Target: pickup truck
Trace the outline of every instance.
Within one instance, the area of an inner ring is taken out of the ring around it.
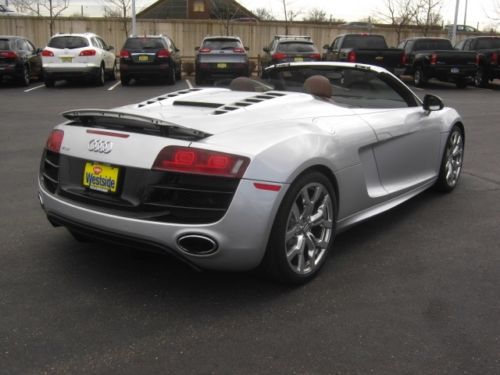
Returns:
[[[335,61],[356,62],[375,65],[383,67],[392,72],[400,63],[402,50],[393,48],[388,48],[386,41],[383,35],[370,34],[366,33],[353,33],[340,35],[334,39],[331,45],[324,45],[323,48],[327,51],[322,55],[322,60],[327,61]]]
[[[477,87],[486,87],[490,81],[496,78],[500,79],[500,37],[496,36],[482,36],[478,37],[473,37],[467,38],[458,43],[455,48],[464,51],[474,51],[477,55],[477,59],[478,69],[474,81]]]
[[[395,70],[396,75],[412,75],[415,86],[420,87],[424,87],[427,83],[429,79],[434,78],[444,81],[454,81],[458,88],[465,88],[468,81],[474,79],[477,69],[475,52],[460,51],[453,48],[450,40],[442,38],[417,37],[404,40],[398,47],[404,50],[401,60],[401,67]]]

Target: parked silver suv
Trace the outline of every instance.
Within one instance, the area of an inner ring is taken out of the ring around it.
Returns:
[[[79,34],[56,34],[49,41],[47,46],[42,52],[42,57],[45,83],[47,87],[54,87],[55,81],[64,79],[68,80],[82,78],[86,78],[98,85],[103,85],[107,76],[109,79],[116,79],[116,59],[113,46],[108,46],[100,36],[92,33],[83,33]]]

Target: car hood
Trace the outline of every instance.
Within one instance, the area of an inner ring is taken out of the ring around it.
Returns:
[[[260,93],[254,92],[233,91],[225,88],[210,88],[183,90],[162,95],[137,104],[116,108],[112,111],[148,117],[181,127],[187,128],[211,135],[234,131],[243,127],[248,127],[260,125],[267,123],[272,124],[294,121],[310,121],[319,117],[345,116],[354,114],[350,109],[336,105],[329,101],[308,94],[279,91],[272,91]]]

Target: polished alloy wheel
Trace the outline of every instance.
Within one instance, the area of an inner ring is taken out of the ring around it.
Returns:
[[[459,130],[454,130],[450,136],[448,142],[446,152],[445,176],[447,184],[451,187],[455,186],[458,181],[462,167],[463,159],[464,146],[462,134]]]
[[[333,227],[334,213],[331,198],[326,187],[319,183],[313,182],[303,187],[295,198],[288,216],[286,227],[285,247],[287,260],[289,265],[294,272],[303,275],[309,274],[315,271],[321,264],[322,260],[326,254],[333,232]]]

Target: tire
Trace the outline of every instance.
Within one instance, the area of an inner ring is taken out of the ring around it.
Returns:
[[[95,84],[98,86],[103,86],[105,82],[106,77],[105,70],[103,65],[101,65],[97,74],[95,77]]]
[[[479,67],[474,78],[474,83],[476,87],[480,87],[483,88],[488,86],[489,82],[486,72],[484,68],[485,67]]]
[[[46,77],[44,79],[44,83],[46,87],[51,88],[53,88],[55,86],[55,82],[54,79],[53,79]]]
[[[298,285],[308,282],[315,277],[323,264],[333,243],[337,213],[336,197],[332,184],[326,176],[319,172],[313,171],[302,175],[291,185],[281,204],[274,222],[265,255],[260,267],[266,275],[282,283]]]
[[[167,83],[170,85],[175,85],[176,81],[176,71],[175,66],[171,66],[168,72],[167,79]]]
[[[467,82],[465,77],[463,78],[458,78],[455,83],[457,88],[461,89],[465,89],[467,86]]]
[[[415,70],[413,80],[414,78],[414,85],[417,87],[425,87],[427,83],[428,80],[426,76],[425,75],[423,68],[421,66],[417,66]]]
[[[122,86],[128,86],[130,83],[131,78],[125,74],[120,73],[120,81]]]
[[[448,137],[441,162],[440,171],[435,186],[436,190],[443,192],[451,192],[455,187],[458,182],[462,168],[464,151],[464,135],[462,130],[459,126],[455,125],[452,129]]]
[[[22,70],[20,78],[20,82],[22,86],[29,86],[31,79],[30,71],[28,67],[29,66],[24,65]]]
[[[114,81],[117,79],[117,66],[116,61],[113,66],[112,71],[109,73],[108,78],[109,80]]]
[[[180,63],[178,66],[178,68],[176,72],[176,76],[175,76],[178,81],[180,81],[182,78],[182,67]]]

